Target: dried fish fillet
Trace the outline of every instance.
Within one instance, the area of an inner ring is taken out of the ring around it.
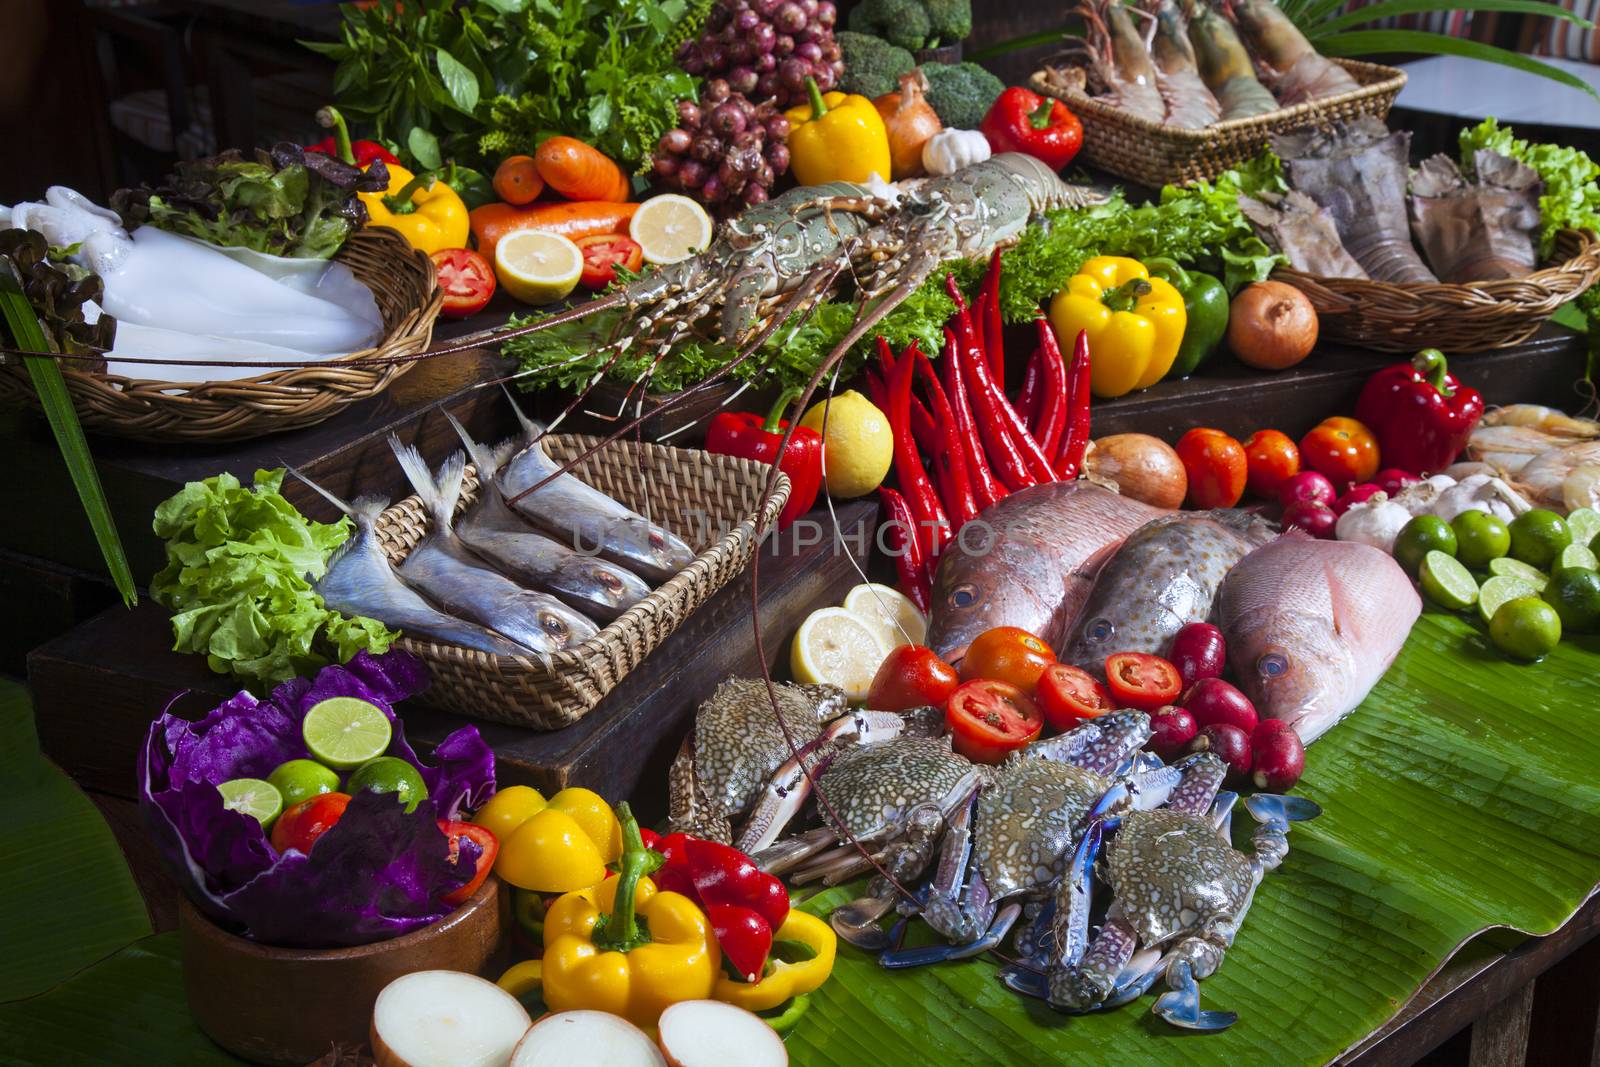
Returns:
[[[1295,269],[1320,277],[1365,279],[1369,276],[1344,247],[1330,213],[1302,192],[1291,191],[1285,197],[1262,191],[1258,199],[1240,194],[1239,205],[1242,213],[1266,242],[1284,254]]]
[[[1412,176],[1411,221],[1417,239],[1440,279],[1455,282],[1487,281],[1523,277],[1536,267],[1535,235],[1541,220],[1539,201],[1543,185],[1536,170],[1492,150],[1482,149],[1473,157],[1477,182],[1469,182],[1452,158],[1440,153],[1425,161]]]

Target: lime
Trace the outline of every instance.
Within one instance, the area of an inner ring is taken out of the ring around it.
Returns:
[[[340,696],[320,701],[307,712],[302,725],[303,740],[311,753],[319,762],[337,770],[353,769],[382,754],[390,743],[392,728],[388,718],[377,706],[358,698]]]
[[[1534,597],[1538,596],[1538,588],[1518,577],[1507,575],[1499,575],[1488,578],[1481,586],[1478,593],[1478,605],[1480,614],[1486,623],[1491,622],[1498,608],[1509,601],[1521,598]]]
[[[239,778],[220,783],[217,788],[227,809],[254,817],[261,823],[264,829],[269,828],[284,808],[284,800],[278,789],[268,781],[255,778]]]
[[[1457,538],[1450,525],[1436,515],[1420,515],[1411,519],[1401,531],[1394,544],[1393,555],[1396,560],[1408,574],[1416,575],[1424,557],[1431,551],[1439,551],[1454,558],[1457,550]]]
[[[1574,543],[1589,545],[1600,532],[1600,513],[1589,507],[1580,507],[1571,511],[1565,518]]]
[[[1553,650],[1560,641],[1562,629],[1560,617],[1551,605],[1536,597],[1522,597],[1505,602],[1496,610],[1490,624],[1490,637],[1501,650],[1514,657],[1530,661],[1539,659]]]
[[[1561,550],[1572,542],[1570,530],[1560,516],[1550,510],[1534,509],[1515,518],[1509,525],[1511,541],[1510,556],[1536,567],[1547,568],[1556,560]]]
[[[1553,572],[1549,583],[1542,592],[1542,598],[1554,607],[1566,631],[1591,631],[1600,626],[1600,574],[1591,568],[1563,567]]]
[[[1440,551],[1431,551],[1426,554],[1419,570],[1420,583],[1424,593],[1438,605],[1452,611],[1461,611],[1472,607],[1477,601],[1479,594],[1478,584],[1466,567],[1450,556]]]
[[[1553,566],[1552,571],[1562,568],[1582,568],[1592,570],[1600,569],[1600,561],[1589,547],[1581,543],[1573,543],[1562,549]]]
[[[407,812],[413,811],[419,802],[427,797],[427,789],[418,769],[404,759],[388,756],[381,756],[365,763],[352,773],[346,783],[346,791],[353,796],[364,789],[380,793],[395,793]]]
[[[1536,591],[1542,590],[1548,581],[1548,575],[1542,570],[1507,556],[1489,561],[1488,570],[1490,575],[1512,577],[1532,586]]]
[[[270,773],[268,780],[282,795],[285,808],[292,807],[314,796],[339,790],[340,780],[336,773],[322,764],[310,759],[294,759],[281,764]]]
[[[1470,510],[1459,513],[1451,522],[1451,527],[1457,538],[1458,546],[1456,558],[1469,567],[1480,568],[1487,566],[1490,561],[1507,555],[1510,545],[1510,537],[1507,525],[1498,517],[1482,511]]]

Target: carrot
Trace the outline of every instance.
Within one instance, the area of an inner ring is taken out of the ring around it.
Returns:
[[[492,203],[473,210],[470,214],[471,230],[480,253],[492,263],[497,242],[507,234],[524,229],[537,229],[567,237],[574,241],[591,235],[627,232],[629,222],[639,206],[635,203],[590,202],[544,203],[536,206],[518,207],[502,203]]]
[[[545,140],[536,150],[536,165],[540,176],[552,189],[571,200],[625,202],[629,199],[630,185],[621,168],[598,150],[572,137],[556,136]]]
[[[544,182],[539,175],[533,158],[525,155],[514,155],[502,160],[493,177],[493,190],[503,201],[516,206],[526,205],[536,200],[544,188]]]

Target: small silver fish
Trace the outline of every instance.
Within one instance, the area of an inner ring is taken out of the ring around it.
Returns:
[[[369,617],[409,635],[427,637],[495,655],[523,656],[531,651],[483,627],[440,611],[400,579],[379,543],[374,524],[389,502],[366,496],[348,504],[292,468],[290,472],[353,519],[357,531],[331,555],[325,575],[314,586],[327,607],[347,615]]]
[[[594,624],[550,595],[522,588],[509,578],[489,568],[463,544],[452,528],[452,517],[459,500],[465,465],[464,453],[455,453],[442,464],[436,478],[431,476],[419,452],[390,435],[390,445],[433,522],[430,530],[398,567],[400,575],[450,613],[462,615],[538,652],[556,651],[580,643],[598,632]]]
[[[695,552],[676,535],[636,513],[568,472],[553,479],[535,492],[516,500],[511,506],[536,526],[567,542],[579,552],[597,555],[631,570],[653,584],[663,583],[684,569],[695,559]],[[524,430],[525,446],[500,469],[500,485],[508,500],[550,478],[561,468],[545,451],[542,443],[543,427],[527,417],[513,400],[512,406]]]
[[[497,473],[510,448],[492,450],[474,439],[449,412],[443,414],[456,431],[474,462],[480,483],[478,498],[468,511],[454,522],[455,531],[466,545],[504,573],[523,584],[550,593],[590,618],[611,621],[648,595],[650,587],[631,570],[579,552],[535,530],[507,506]]]
[[[1096,672],[1113,652],[1139,652],[1164,655],[1173,635],[1187,623],[1206,621],[1211,616],[1216,593],[1231,568],[1251,550],[1276,536],[1271,524],[1248,512],[1229,509],[1175,514],[1150,521],[1131,534],[1101,569],[1062,660]]]

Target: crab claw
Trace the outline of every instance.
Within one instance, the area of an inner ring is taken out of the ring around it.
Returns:
[[[1258,823],[1267,824],[1278,822],[1285,823],[1314,819],[1322,814],[1321,806],[1303,797],[1258,793],[1245,799],[1246,808]]]
[[[939,944],[885,952],[877,958],[880,966],[890,969],[901,969],[973,957],[984,953],[999,946],[1021,913],[1021,903],[1011,902],[1003,906],[986,932],[974,941],[960,944]]]
[[[1206,1032],[1214,1032],[1228,1028],[1238,1020],[1237,1014],[1232,1012],[1204,1010],[1200,1008],[1199,988],[1187,961],[1179,960],[1168,970],[1167,979],[1170,990],[1158,998],[1152,1010],[1159,1017],[1174,1027]]]
[[[999,976],[1001,981],[1006,987],[1019,994],[1041,1000],[1047,998],[1047,985],[1045,975],[1038,970],[1019,964],[1011,964],[1002,969]]]
[[[892,891],[884,896],[859,898],[837,908],[829,916],[830,924],[839,937],[855,947],[869,953],[879,953],[891,947],[891,935],[882,928],[879,921],[895,906],[896,898]]]

